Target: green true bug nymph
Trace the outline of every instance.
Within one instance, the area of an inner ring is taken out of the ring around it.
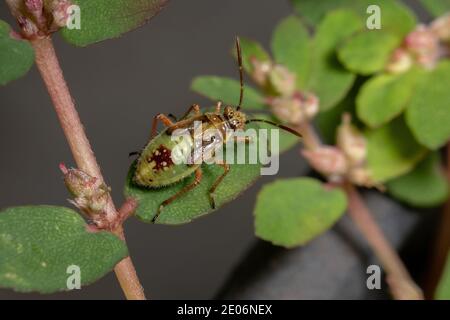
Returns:
[[[139,154],[133,178],[133,182],[139,186],[149,188],[161,188],[181,181],[194,174],[194,181],[172,196],[161,203],[152,221],[155,222],[164,207],[199,185],[202,179],[201,163],[174,163],[172,153],[177,144],[172,138],[172,133],[178,129],[190,129],[195,122],[202,122],[202,132],[211,129],[216,129],[223,138],[210,141],[203,141],[202,148],[213,147],[218,144],[226,144],[228,139],[227,131],[244,129],[247,123],[256,121],[268,123],[301,137],[299,133],[291,128],[261,119],[254,119],[248,120],[245,114],[240,109],[242,104],[244,92],[242,64],[242,58],[239,40],[236,37],[236,47],[238,59],[240,82],[240,92],[239,105],[235,108],[227,105],[222,111],[222,103],[218,102],[214,112],[202,113],[199,105],[195,104],[191,106],[183,117],[178,121],[173,122],[169,117],[163,114],[156,115],[153,120],[150,141]],[[214,192],[231,169],[229,165],[223,161],[217,164],[223,167],[224,171],[209,188],[210,207],[215,208]],[[157,134],[157,124],[159,120],[166,127],[161,133]],[[250,139],[245,139],[246,143]]]

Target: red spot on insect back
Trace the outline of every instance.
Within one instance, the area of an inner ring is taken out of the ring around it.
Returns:
[[[171,157],[171,150],[167,148],[163,145],[161,145],[156,149],[155,149],[151,156],[149,160],[149,162],[153,162],[155,163],[154,170],[166,170],[171,166],[174,164]]]

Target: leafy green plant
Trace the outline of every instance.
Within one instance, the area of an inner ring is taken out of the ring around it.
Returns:
[[[256,236],[274,244],[290,248],[303,245],[332,227],[347,211],[377,255],[387,274],[393,297],[399,299],[422,299],[423,295],[371,216],[357,188],[377,188],[406,204],[418,207],[435,207],[447,201],[448,213],[449,177],[444,173],[440,151],[450,139],[449,93],[445,85],[449,83],[450,17],[443,14],[450,9],[450,3],[446,0],[438,5],[432,0],[422,0],[423,5],[438,18],[428,25],[419,25],[415,14],[398,0],[291,0],[296,14],[283,19],[273,30],[270,52],[251,39],[241,38],[243,68],[254,84],[246,85],[242,108],[253,118],[264,119],[291,127],[302,133],[304,147],[300,153],[323,178],[299,177],[278,180],[263,187],[258,196],[254,211]],[[58,62],[51,38],[53,32],[60,32],[67,42],[77,46],[83,46],[119,36],[143,24],[163,8],[168,0],[101,0],[97,1],[79,0],[6,0],[21,29],[16,32],[0,20],[0,85],[23,76],[35,61],[50,95],[78,168],[61,167],[66,185],[79,212],[64,207],[44,206],[21,206],[0,211],[0,286],[24,292],[35,291],[46,293],[67,290],[67,266],[76,265],[83,269],[82,286],[94,282],[113,268],[127,299],[145,299],[144,294],[127,251],[122,223],[133,214],[144,222],[152,222],[163,201],[198,180],[192,176],[178,183],[157,189],[140,188],[133,179],[136,165],[131,165],[124,189],[127,200],[120,209],[116,209],[90,146]],[[172,225],[186,223],[213,211],[207,192],[224,171],[219,164],[202,164],[203,177],[196,188],[164,208],[158,223]],[[216,206],[220,206],[234,199],[260,176],[260,164],[235,164],[217,189]],[[208,75],[193,78],[192,90],[215,101],[220,100],[227,104],[234,104],[241,85],[234,79]],[[368,17],[367,8],[375,3],[382,10],[381,29],[368,30],[366,23]],[[436,292],[436,298],[449,298],[450,267],[448,263]],[[73,4],[83,12],[83,29],[69,28],[67,23],[75,17],[68,10]],[[280,132],[280,153],[295,147],[299,139],[285,132]],[[257,126],[273,130],[267,123]]]
[[[248,86],[254,105],[244,105],[247,110],[265,111],[280,122],[296,128],[303,134],[305,147],[301,153],[311,166],[322,175],[325,181],[302,177],[278,180],[264,187],[259,194],[254,212],[256,234],[264,240],[289,248],[302,245],[328,229],[347,211],[373,248],[386,271],[393,296],[400,299],[422,298],[421,290],[414,284],[397,255],[384,238],[355,187],[375,187],[408,205],[419,207],[436,207],[449,199],[448,179],[445,175],[439,150],[449,141],[449,110],[450,92],[444,88],[449,82],[450,17],[444,14],[448,8],[427,0],[423,2],[437,18],[428,25],[419,24],[414,13],[399,1],[377,1],[343,0],[337,1],[291,0],[298,14],[283,19],[273,31],[270,55],[260,44],[246,38],[244,44],[244,67],[253,83],[258,87],[259,93]],[[208,84],[212,76],[201,76],[194,79],[192,87],[195,91],[214,100],[224,99],[231,94],[228,79],[215,77],[214,91]],[[381,28],[370,30],[366,24],[372,13],[366,10],[371,5],[377,5],[381,13]],[[439,288],[438,298],[448,297],[448,270]],[[321,135],[328,144],[321,142]],[[313,127],[321,129],[318,134]]]
[[[112,0],[105,1],[65,0],[44,1],[38,0],[6,0],[8,5],[20,28],[17,32],[12,30],[6,22],[0,20],[0,84],[5,84],[25,74],[35,61],[51,97],[57,114],[79,169],[69,169],[61,165],[67,187],[74,197],[73,202],[87,218],[95,222],[88,225],[79,213],[67,208],[51,206],[28,206],[5,209],[0,214],[0,286],[24,292],[34,291],[45,293],[68,290],[67,279],[70,266],[77,266],[82,272],[81,285],[92,283],[114,269],[126,297],[130,299],[144,299],[144,294],[127,251],[122,226],[124,219],[134,211],[137,205],[134,199],[127,201],[119,210],[115,208],[81,123],[62,73],[52,44],[51,35],[59,30],[67,42],[79,46],[86,46],[99,41],[116,37],[143,24],[163,8],[168,0],[146,0],[142,1]],[[76,23],[77,13],[83,12],[83,28],[70,28],[69,24]]]

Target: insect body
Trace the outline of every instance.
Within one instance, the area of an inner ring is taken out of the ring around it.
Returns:
[[[150,188],[159,188],[176,183],[194,174],[196,179],[171,197],[162,202],[153,220],[155,222],[164,207],[191,190],[201,183],[202,175],[201,162],[195,161],[195,154],[189,163],[174,163],[174,152],[179,143],[176,139],[172,139],[172,134],[176,130],[184,130],[191,135],[194,144],[188,147],[200,147],[203,152],[214,149],[219,144],[226,144],[230,138],[229,130],[245,130],[245,125],[250,122],[257,121],[269,123],[301,137],[299,133],[292,129],[263,119],[254,119],[248,120],[245,114],[240,110],[243,98],[243,85],[242,60],[239,39],[236,39],[236,44],[239,66],[240,82],[241,86],[239,104],[236,108],[227,105],[222,111],[221,102],[218,102],[214,112],[202,113],[198,104],[190,107],[184,116],[179,121],[174,122],[168,117],[162,114],[155,116],[153,120],[151,137],[150,141],[141,152],[136,164],[136,169],[132,180],[139,186]],[[209,195],[212,208],[215,208],[214,192],[231,169],[228,163],[222,162],[216,163],[224,168],[223,174],[218,177],[209,190]],[[219,139],[209,140],[197,137],[193,124],[199,121],[202,125],[201,136],[210,129],[214,129],[219,133]],[[156,129],[159,120],[166,128],[158,135]],[[195,146],[195,141],[200,141],[201,145]],[[248,138],[243,137],[246,142],[250,142]],[[230,136],[234,139],[239,140],[237,137]]]

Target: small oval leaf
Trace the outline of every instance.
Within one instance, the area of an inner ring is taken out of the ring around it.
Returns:
[[[271,62],[271,57],[259,43],[250,39],[244,37],[240,37],[240,44],[242,53],[242,57],[243,67],[246,72],[250,74],[254,73],[253,72],[253,67],[251,61],[252,58],[255,58],[261,62]],[[236,56],[235,48],[233,47],[232,51],[234,56]]]
[[[308,75],[311,62],[311,43],[308,31],[300,20],[300,19],[294,16],[289,16],[281,21],[276,28],[272,36],[272,42],[271,46],[275,61],[285,66],[297,75],[297,86],[299,89],[303,88]]]
[[[347,202],[345,194],[339,189],[328,190],[320,181],[310,178],[293,178],[280,180],[265,185],[258,195],[256,206],[254,211],[255,217],[255,228],[257,236],[274,244],[289,248],[304,244],[323,233],[333,225],[343,214],[346,208]]]
[[[399,1],[395,0],[291,0],[297,12],[310,24],[314,26],[318,25],[327,13],[338,8],[343,9],[352,10],[365,24],[368,18],[373,16],[376,11],[370,10],[368,13],[368,9],[372,4],[379,7],[381,27],[385,30],[389,30],[402,37],[412,30],[416,24],[416,18],[413,11]],[[423,1],[438,2],[441,0],[424,0]]]
[[[371,127],[378,127],[388,122],[400,114],[406,108],[414,90],[417,78],[419,75],[418,69],[411,69],[410,71],[400,74],[382,74],[375,76],[366,82],[362,87],[356,101],[357,107],[357,115],[364,123]]]
[[[10,288],[23,292],[37,291],[43,293],[67,290],[67,281],[72,271],[68,272],[69,266],[75,266],[79,268],[82,285],[89,284],[104,276],[122,259],[127,256],[127,249],[125,243],[111,233],[105,232],[92,233],[87,231],[86,224],[79,214],[69,208],[50,206],[26,206],[6,209],[0,212],[0,287]]]
[[[385,68],[394,49],[400,45],[401,38],[393,34],[383,31],[373,30],[358,33],[348,39],[338,50],[338,55],[340,62],[344,64],[346,68],[353,72],[363,75],[369,75],[382,70]]]
[[[313,43],[313,55],[310,73],[307,84],[307,89],[316,94],[320,100],[320,108],[322,111],[327,110],[336,105],[339,101],[343,99],[352,86],[355,79],[355,75],[345,69],[339,62],[336,57],[336,46],[346,38],[363,27],[363,25],[358,17],[352,11],[338,10],[328,14],[317,28]]]
[[[388,124],[376,129],[367,131],[366,136],[368,143],[368,166],[374,180],[380,182],[384,182],[404,174],[413,169],[416,164],[426,155],[427,150],[418,144],[407,127],[402,118],[398,118]]]
[[[28,41],[15,39],[10,36],[11,29],[8,24],[0,19],[0,85],[4,85],[11,81],[15,80],[26,74],[33,64],[34,62],[34,50]]]
[[[450,12],[450,0],[419,0],[422,4],[433,16],[437,17],[444,14],[448,12]]]
[[[80,10],[80,29],[65,27],[62,31],[62,35],[65,40],[70,43],[77,46],[84,46],[101,41],[117,37],[144,24],[151,18],[161,11],[168,2],[168,0],[97,0],[72,0],[73,4],[79,6]]]
[[[434,70],[422,76],[414,92],[406,112],[406,121],[412,132],[418,141],[429,148],[434,150],[439,148],[445,144],[450,138],[450,91],[448,87],[450,80],[450,61],[443,61]]]
[[[198,76],[192,81],[191,88],[194,91],[214,101],[219,101],[219,100],[228,105],[236,105],[239,103],[240,85],[238,81],[229,78],[214,76]],[[244,89],[245,90],[243,103],[242,104],[243,108],[250,110],[253,109],[265,109],[266,105],[263,96],[257,91],[250,86],[246,85]]]
[[[390,194],[396,198],[413,206],[420,207],[431,207],[440,205],[448,198],[449,192],[449,188],[448,183],[441,165],[440,158],[438,153],[432,153],[420,163],[409,173],[392,180],[387,183],[387,188]]]

